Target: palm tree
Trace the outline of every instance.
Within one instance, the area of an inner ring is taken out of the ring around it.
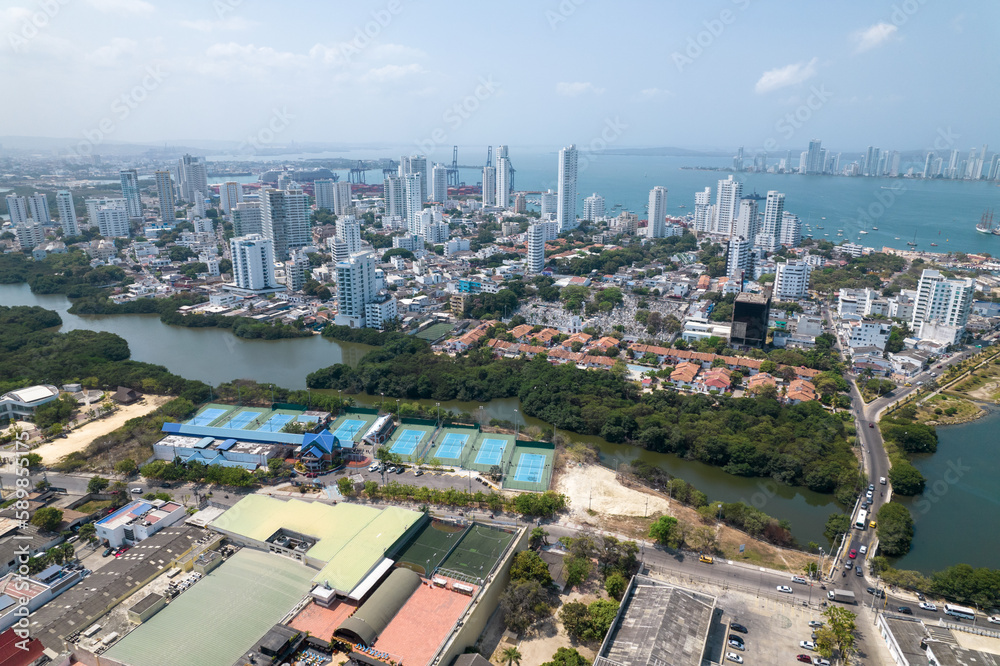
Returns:
[[[501,654],[501,659],[505,661],[508,666],[519,666],[522,656],[516,647],[510,647],[503,650]]]

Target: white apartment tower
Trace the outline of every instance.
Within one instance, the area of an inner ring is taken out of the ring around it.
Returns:
[[[351,182],[344,181],[342,182],[337,182],[333,184],[333,211],[335,215],[340,216],[347,214],[348,210],[353,207]]]
[[[263,236],[271,240],[275,257],[283,261],[288,258],[290,249],[307,245],[311,242],[308,203],[307,197],[301,190],[293,189],[284,191],[275,189],[268,189],[261,194],[262,224]]]
[[[365,305],[375,301],[377,293],[376,270],[376,260],[371,252],[352,254],[346,261],[340,261],[336,264],[338,312],[333,323],[357,328],[366,326]]]
[[[594,193],[584,199],[583,212],[583,219],[593,221],[605,216],[605,199],[596,193]]]
[[[709,233],[711,230],[710,202],[711,196],[711,190],[709,186],[702,191],[695,193],[695,202],[693,226],[696,233]]]
[[[779,238],[780,245],[787,247],[798,247],[801,243],[801,236],[802,224],[799,217],[786,211],[783,214]]]
[[[232,210],[240,203],[244,202],[242,185],[234,181],[225,182],[220,185],[220,206],[224,214],[231,214]]]
[[[482,174],[482,203],[484,207],[497,205],[496,186],[496,168],[492,166],[484,166]]]
[[[203,198],[209,191],[207,181],[207,165],[203,158],[193,157],[186,153],[178,162],[178,172],[181,197],[188,202],[193,202],[200,192]]]
[[[23,224],[14,225],[14,231],[20,250],[29,250],[45,242],[44,227],[39,223],[31,221]]]
[[[124,199],[114,199],[103,205],[96,206],[96,222],[100,234],[105,237],[127,237],[131,236],[130,220],[127,209],[127,204]]]
[[[411,156],[403,156],[400,160],[399,175],[404,178],[409,175],[414,174],[419,175],[420,181],[420,199],[421,203],[427,200],[429,193],[429,175],[426,156],[413,155]]]
[[[733,279],[742,280],[750,273],[751,266],[750,259],[751,242],[740,236],[734,236],[728,240],[727,255],[727,264],[726,275]]]
[[[408,231],[415,234],[419,224],[419,219],[423,204],[421,175],[418,173],[412,173],[404,176],[404,189],[405,213]]]
[[[926,324],[949,326],[957,328],[953,342],[960,338],[968,319],[975,287],[973,279],[947,279],[937,270],[925,269],[922,273],[918,286],[910,328],[919,336],[924,337],[922,327]]]
[[[756,239],[756,245],[769,252],[777,250],[779,244],[784,208],[784,194],[776,191],[768,191],[766,199],[760,232]]]
[[[662,186],[655,186],[650,192],[649,199],[647,237],[652,238],[662,238],[666,236],[667,188]]]
[[[731,174],[727,179],[718,181],[718,185],[716,201],[716,217],[713,232],[725,235],[732,235],[733,224],[737,217],[739,204],[742,193],[742,182],[735,180]]]
[[[805,298],[808,294],[809,281],[811,268],[805,261],[790,261],[786,263],[776,263],[774,289],[773,295],[775,299],[784,301]]]
[[[560,150],[558,168],[558,182],[557,219],[560,233],[577,228],[576,209],[577,187],[578,153],[575,145],[571,145]]]
[[[136,169],[121,169],[119,173],[122,192],[122,196],[125,200],[128,214],[131,218],[142,218],[142,210],[140,190],[138,173]]]
[[[259,234],[251,234],[241,237],[235,237],[230,240],[231,258],[233,269],[234,286],[239,290],[260,293],[280,290],[280,286],[275,279],[273,244],[271,240]]]
[[[56,205],[63,231],[64,237],[74,237],[79,235],[79,228],[77,221],[75,209],[71,192],[67,190],[59,190],[56,196]]]
[[[26,198],[22,196],[12,195],[8,195],[5,197],[11,224],[15,226],[27,224],[28,219],[28,211]]]
[[[431,171],[431,190],[430,199],[440,204],[444,204],[447,200],[448,195],[447,178],[447,167],[440,164],[435,164]]]
[[[384,180],[384,190],[383,194],[384,202],[384,209],[386,217],[393,217],[406,218],[406,213],[404,181],[400,176],[387,176]]]
[[[334,196],[334,182],[330,179],[318,179],[314,181],[314,192],[317,209],[324,209],[332,212],[334,208],[334,204],[333,200]]]
[[[497,157],[496,174],[496,193],[497,205],[505,208],[509,207],[511,186],[511,168],[508,153],[508,147],[505,145],[498,145],[496,152]]]
[[[43,225],[51,225],[51,217],[46,194],[36,192],[28,198],[28,208],[31,218],[36,222]]]
[[[166,170],[157,170],[154,175],[158,196],[161,221],[173,224],[175,219],[176,205],[174,191],[174,187],[170,171]]]
[[[758,199],[754,197],[747,197],[740,200],[739,209],[733,233],[734,236],[742,236],[743,238],[752,240],[756,238],[760,230],[759,214],[758,207]]]
[[[544,268],[545,260],[544,254],[545,238],[545,229],[539,224],[531,224],[526,233],[527,240],[526,273],[541,273]]]
[[[231,213],[234,230],[234,235],[238,237],[253,234],[263,234],[261,203],[258,201],[251,202],[241,202],[236,204]]]
[[[540,214],[543,219],[547,215],[556,215],[558,210],[558,195],[550,189],[540,194]]]
[[[348,254],[352,254],[361,252],[361,225],[359,220],[353,216],[347,215],[337,220],[336,225],[336,238],[346,244]]]

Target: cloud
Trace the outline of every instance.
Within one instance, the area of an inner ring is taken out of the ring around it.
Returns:
[[[134,55],[137,51],[138,44],[135,40],[124,38],[113,38],[110,43],[97,49],[86,56],[87,62],[92,65],[108,67],[116,65],[120,57],[126,55]]]
[[[654,99],[659,97],[672,96],[670,91],[654,87],[644,89],[639,92],[639,97],[643,99]]]
[[[962,33],[964,28],[964,22],[966,17],[965,13],[960,13],[951,20],[950,25],[953,32],[958,33]]]
[[[556,93],[563,96],[578,96],[585,93],[596,94],[602,94],[604,89],[595,87],[591,82],[559,82],[556,86]]]
[[[88,0],[88,4],[100,11],[108,13],[116,13],[147,14],[155,11],[155,7],[150,3],[143,0]]]
[[[852,34],[852,39],[856,44],[855,53],[861,53],[876,48],[892,38],[898,32],[898,26],[884,22],[880,22],[865,29],[859,30]]]
[[[788,86],[804,82],[815,75],[818,58],[814,58],[807,62],[794,63],[787,66],[766,71],[755,84],[755,92],[762,94]]]
[[[188,20],[180,21],[180,25],[185,28],[201,32],[210,32],[226,30],[234,31],[247,29],[254,25],[254,23],[243,18],[235,16],[218,20],[201,19],[190,21]]]
[[[423,73],[423,68],[418,64],[413,63],[406,65],[394,65],[392,64],[369,70],[363,77],[364,80],[376,82],[382,82],[395,80],[407,77],[413,75]]]

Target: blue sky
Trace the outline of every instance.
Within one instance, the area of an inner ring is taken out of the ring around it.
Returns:
[[[1000,149],[995,119],[1000,95],[995,39],[1000,32],[1000,3],[921,0],[819,3],[718,0],[697,3],[578,0],[483,2],[388,0],[349,2],[232,0],[7,0],[0,9],[0,78],[7,93],[2,134],[76,138],[102,131],[112,141],[245,141],[248,136],[278,141],[441,146],[494,143],[550,148],[575,143],[586,145],[604,133],[616,147],[671,146],[732,151],[736,146],[799,151],[815,136],[833,150],[856,151],[870,144],[903,150],[927,150],[941,133],[952,135],[961,151],[987,142]]]

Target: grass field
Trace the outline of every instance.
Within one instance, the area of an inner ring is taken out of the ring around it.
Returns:
[[[972,418],[977,418],[982,410],[978,406],[962,397],[953,395],[939,394],[922,404],[917,411],[916,418],[919,422],[933,421],[941,425],[964,422]]]
[[[489,573],[514,536],[510,533],[482,525],[475,524],[464,536],[458,546],[440,566],[444,569],[461,572],[473,577],[483,578]]]
[[[412,570],[422,575],[429,575],[439,566],[453,546],[461,539],[464,528],[432,519],[407,543],[397,557],[399,565]]]
[[[92,500],[74,509],[77,511],[88,514],[92,513],[96,511],[105,509],[109,507],[114,503],[110,500]]]

